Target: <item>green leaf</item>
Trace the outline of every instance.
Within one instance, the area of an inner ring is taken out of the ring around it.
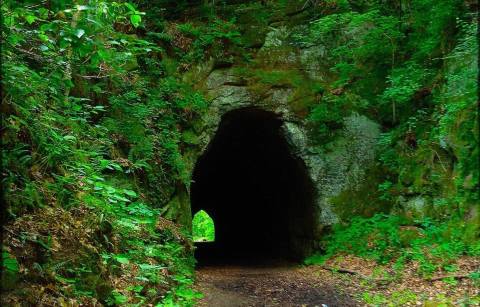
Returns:
[[[134,14],[130,16],[130,20],[132,24],[134,27],[138,27],[141,21],[141,16],[137,14]]]
[[[85,30],[81,29],[77,29],[75,33],[75,37],[76,35],[79,39],[80,38],[85,34]]]
[[[49,12],[48,9],[44,8],[40,8],[38,11],[41,18],[45,19],[49,18],[48,17]]]
[[[90,9],[90,7],[86,5],[77,5],[76,9],[79,11],[82,11]]]
[[[100,166],[102,169],[108,167],[110,163],[110,161],[108,160],[103,159],[101,160],[100,161]]]
[[[137,195],[134,191],[125,189],[123,190],[124,194],[125,194],[132,197],[137,197]]]
[[[108,201],[111,203],[118,203],[118,201],[112,198],[108,198]]]
[[[203,294],[194,290],[190,288],[181,286],[182,287],[177,288],[175,292],[176,295],[180,297],[184,298],[188,300],[195,299],[199,299],[203,297]]]
[[[113,197],[118,200],[126,202],[130,202],[130,200],[120,195],[116,194],[114,194]]]
[[[48,42],[49,38],[47,35],[40,33],[39,32],[38,36],[42,41],[47,42]]]
[[[139,268],[142,270],[157,270],[161,269],[166,268],[166,267],[159,265],[153,265],[146,263],[148,264],[139,264]]]
[[[128,300],[129,299],[125,296],[117,292],[112,292],[112,293],[114,300],[115,304],[123,304],[127,302]]]
[[[127,2],[126,4],[125,2],[125,5],[130,11],[135,12],[136,10],[132,4]]]
[[[2,257],[3,261],[2,266],[7,270],[15,273],[19,271],[19,265],[16,259],[6,251],[3,251],[2,253]]]
[[[122,264],[128,264],[129,262],[129,260],[127,256],[125,255],[117,255],[113,258],[115,258],[115,260]]]
[[[20,42],[24,40],[24,38],[20,35],[16,34],[12,34],[8,37],[8,41],[9,41],[11,45],[15,46],[16,45]]]
[[[55,275],[55,279],[61,283],[66,284],[73,284],[77,281],[73,278],[66,278],[62,276],[58,275]]]
[[[67,135],[63,137],[64,140],[69,141],[76,141],[76,137],[71,135]]]
[[[26,17],[25,15],[25,20],[30,24],[32,24],[37,18],[36,16],[32,15],[27,15]]]
[[[122,171],[123,170],[121,166],[115,163],[111,163],[110,166],[114,169],[120,171]]]
[[[109,60],[111,58],[111,54],[106,50],[105,49],[101,49],[97,51],[98,55],[98,56],[102,57],[101,58],[105,60]]]

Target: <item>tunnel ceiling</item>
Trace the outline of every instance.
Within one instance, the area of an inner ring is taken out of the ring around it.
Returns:
[[[313,194],[314,190],[303,162],[292,155],[281,129],[282,121],[273,113],[257,109],[249,108],[232,111],[223,116],[216,134],[204,154],[200,157],[194,170],[191,191],[192,214],[203,209],[214,219],[216,231],[216,240],[211,257],[246,256],[281,256],[285,258],[294,258],[299,256],[301,245],[312,236],[314,224]]]

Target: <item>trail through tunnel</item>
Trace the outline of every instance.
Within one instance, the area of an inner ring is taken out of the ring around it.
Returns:
[[[273,113],[257,109],[246,108],[229,112],[223,116],[216,134],[203,155],[199,159],[194,170],[191,191],[192,214],[204,209],[215,221],[215,242],[197,244],[196,257],[200,264],[215,261],[245,261],[249,263],[281,258],[290,260],[299,259],[312,238],[314,225],[313,188],[304,163],[293,155],[281,130],[282,120]]]

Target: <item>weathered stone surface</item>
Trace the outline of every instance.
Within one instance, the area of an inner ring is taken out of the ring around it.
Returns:
[[[365,177],[365,173],[374,161],[375,153],[375,147],[380,130],[378,125],[364,116],[354,114],[344,119],[344,128],[341,134],[331,145],[332,149],[329,151],[324,150],[316,151],[312,147],[309,154],[303,157],[312,172],[312,180],[316,183],[317,189],[317,205],[320,211],[320,223],[324,225],[336,224],[339,220],[337,214],[333,211],[331,199],[346,190],[360,186]]]
[[[266,51],[264,50],[272,48],[276,47],[279,47],[285,44],[286,44],[287,41],[291,31],[284,26],[282,26],[277,28],[272,28],[272,30],[271,31],[267,33],[264,44],[262,47],[261,51]]]
[[[423,218],[426,214],[427,206],[427,202],[424,197],[418,196],[417,196],[405,202],[402,206],[406,216],[410,218],[417,219]]]
[[[306,72],[311,79],[319,81],[326,81],[326,76],[328,72],[327,68],[328,66],[323,64],[322,61],[327,55],[327,51],[325,46],[321,45],[317,45],[302,49],[301,50],[299,56],[300,61]]]
[[[211,72],[206,81],[207,89],[211,91],[216,89],[226,84],[238,84],[242,83],[242,81],[240,77],[233,73],[231,69],[219,69]]]
[[[209,110],[204,119],[204,129],[200,137],[204,150],[213,137],[223,115],[232,110],[250,107],[260,108],[277,114],[284,122],[282,129],[285,138],[290,146],[291,153],[304,163],[315,189],[316,215],[318,219],[319,229],[339,222],[339,218],[332,205],[331,199],[347,189],[352,189],[361,184],[365,177],[365,173],[374,161],[375,155],[375,148],[380,131],[376,123],[362,115],[353,114],[344,119],[344,127],[335,140],[329,145],[330,150],[314,147],[311,139],[310,141],[306,123],[297,117],[291,110],[288,102],[293,89],[285,88],[272,89],[266,92],[266,96],[259,100],[256,96],[249,92],[248,87],[241,85],[240,78],[230,69],[222,69],[211,73],[206,82],[209,97],[212,99]],[[275,46],[279,44],[277,40],[271,38],[269,44]]]
[[[365,182],[368,170],[372,167],[375,157],[376,146],[380,131],[379,125],[363,115],[353,114],[344,118],[343,128],[336,133],[337,137],[328,144],[319,145],[318,140],[312,141],[307,122],[294,112],[292,104],[292,96],[296,101],[303,99],[311,99],[312,93],[299,92],[289,86],[280,87],[262,85],[258,87],[252,86],[252,80],[243,80],[241,76],[235,73],[235,68],[213,70],[205,81],[205,89],[210,99],[210,106],[204,117],[199,142],[204,151],[214,136],[224,114],[233,110],[251,107],[273,112],[283,121],[282,132],[289,145],[292,156],[303,162],[313,185],[315,197],[314,202],[314,213],[318,222],[316,235],[320,236],[325,227],[339,222],[341,218],[336,209],[338,202],[334,204],[333,200],[344,192],[354,191]],[[329,75],[323,66],[327,66],[327,46],[313,45],[306,47],[295,45],[292,41],[293,31],[302,31],[302,27],[289,28],[280,26],[267,33],[264,44],[257,54],[258,58],[265,62],[266,67],[276,68],[276,64],[282,65],[283,69],[293,69],[313,82],[326,82]],[[260,94],[258,88],[262,89]]]

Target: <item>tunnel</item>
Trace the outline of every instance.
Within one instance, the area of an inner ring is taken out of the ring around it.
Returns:
[[[192,214],[204,209],[212,218],[215,225],[215,241],[196,244],[195,256],[199,265],[215,261],[252,263],[268,261],[274,259],[300,260],[312,240],[315,217],[313,202],[314,198],[314,190],[304,162],[293,154],[282,132],[282,119],[274,113],[254,108],[246,108],[228,112],[222,117],[216,133],[202,156],[198,159],[194,169],[191,188],[191,198]]]

